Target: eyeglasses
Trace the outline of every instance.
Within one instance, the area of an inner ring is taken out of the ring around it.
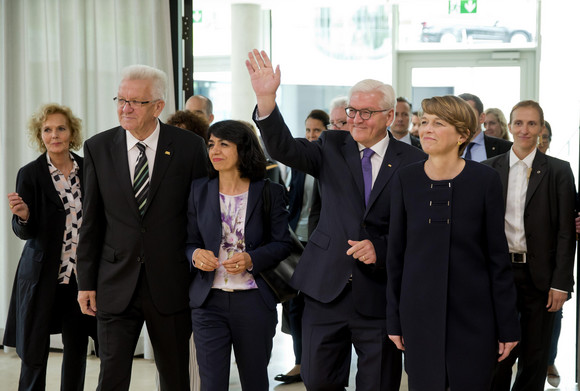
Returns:
[[[346,115],[350,118],[355,118],[357,113],[359,113],[360,118],[364,120],[369,120],[374,113],[389,111],[391,109],[379,110],[370,110],[366,109],[358,110],[352,107],[349,107],[345,108]]]
[[[119,108],[123,108],[127,104],[132,108],[139,108],[144,106],[150,103],[153,103],[158,101],[161,99],[158,99],[147,101],[127,100],[122,98],[116,97],[113,98]]]
[[[328,124],[326,128],[329,130],[336,129],[336,130],[341,129],[347,124],[347,121],[336,121],[336,122]]]

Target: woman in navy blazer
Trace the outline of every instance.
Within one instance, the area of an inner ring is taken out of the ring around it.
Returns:
[[[290,254],[291,243],[283,186],[270,183],[271,215],[271,232],[262,232],[263,213],[262,193],[266,171],[266,160],[255,133],[240,121],[221,121],[211,126],[208,132],[209,139],[210,177],[193,181],[188,204],[188,221],[187,256],[195,273],[190,289],[193,329],[201,380],[201,390],[219,391],[228,389],[232,345],[235,353],[242,389],[255,391],[268,390],[267,366],[269,362],[277,318],[275,295],[260,275],[264,271],[272,268]]]
[[[62,333],[63,355],[61,378],[61,390],[83,390],[84,386],[88,335],[96,336],[96,323],[94,318],[82,314],[77,302],[76,259],[76,247],[78,240],[78,230],[82,222],[81,200],[83,159],[69,150],[81,148],[81,122],[68,107],[55,104],[44,105],[29,121],[30,136],[42,154],[34,161],[21,168],[17,177],[16,192],[8,194],[9,205],[13,214],[12,227],[15,234],[26,242],[18,266],[13,287],[4,340],[5,345],[15,347],[22,361],[18,390],[44,390],[46,381],[46,368],[49,351],[50,334]]]
[[[476,114],[467,103],[458,97],[444,96],[424,100],[419,133],[423,149],[429,156],[427,160],[414,163],[398,171],[392,191],[391,216],[387,257],[387,331],[391,340],[406,353],[405,365],[408,373],[409,390],[489,390],[495,363],[506,358],[520,337],[516,305],[516,293],[504,230],[504,212],[501,183],[498,174],[481,164],[460,157],[478,125]]]

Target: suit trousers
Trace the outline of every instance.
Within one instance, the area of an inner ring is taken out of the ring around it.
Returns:
[[[548,312],[546,306],[548,299],[548,292],[538,290],[533,283],[527,264],[518,264],[514,263],[513,267],[517,296],[517,306],[520,317],[521,333],[521,341],[505,360],[499,363],[496,368],[492,385],[492,391],[510,391],[513,364],[518,359],[516,378],[512,390],[517,391],[543,391],[546,377],[550,344],[553,328],[554,312]]]
[[[211,289],[207,298],[201,307],[192,309],[191,313],[201,382],[201,391],[227,391],[229,387],[231,352],[233,347],[242,390],[253,391],[268,391],[269,385],[267,367],[270,359],[277,320],[277,312],[275,308],[271,309],[266,306],[258,289],[228,292],[217,289]]]
[[[84,390],[87,350],[89,334],[95,336],[96,326],[94,318],[82,314],[77,301],[78,290],[74,274],[68,284],[59,284],[56,289],[55,299],[53,305],[54,322],[58,322],[62,331],[63,353],[61,372],[61,391],[80,391]],[[44,391],[46,386],[46,370],[49,352],[50,339],[47,339],[46,346],[42,347],[44,351],[43,363],[37,367],[22,361],[19,383],[19,391]]]
[[[151,298],[144,266],[142,266],[139,277],[139,282],[127,309],[119,314],[112,314],[97,310],[99,348],[101,365],[97,391],[123,391],[129,389],[133,356],[144,323],[146,324],[148,333],[152,343],[161,391],[189,391],[189,339],[191,335],[191,322],[188,309],[172,314],[163,314],[158,311]]]
[[[343,390],[348,385],[352,346],[353,344],[358,358],[356,385],[356,391],[399,391],[402,371],[402,354],[389,339],[386,330],[386,320],[382,318],[370,318],[357,313],[350,282],[338,298],[329,303],[323,303],[305,295],[305,306],[303,318],[303,352],[301,374],[308,391],[326,391]]]

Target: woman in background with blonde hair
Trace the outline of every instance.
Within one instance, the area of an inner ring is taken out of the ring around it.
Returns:
[[[485,118],[484,122],[485,134],[488,136],[504,139],[509,141],[509,135],[507,123],[506,119],[503,113],[500,109],[496,108],[490,108],[485,111]]]
[[[46,370],[49,352],[50,335],[62,333],[63,351],[61,378],[61,390],[82,391],[84,386],[88,337],[96,335],[96,319],[82,314],[77,302],[76,251],[82,219],[82,175],[83,159],[70,151],[79,149],[82,143],[81,122],[68,107],[56,104],[47,104],[30,118],[29,127],[31,139],[41,153],[38,158],[20,169],[17,176],[16,191],[8,194],[8,202],[12,215],[12,227],[15,234],[26,242],[18,265],[11,298],[4,340],[5,345],[15,347],[22,363],[18,390],[45,390]]]

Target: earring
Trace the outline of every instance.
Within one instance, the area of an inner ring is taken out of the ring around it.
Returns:
[[[457,144],[459,147],[462,143],[462,141],[458,140]]]

